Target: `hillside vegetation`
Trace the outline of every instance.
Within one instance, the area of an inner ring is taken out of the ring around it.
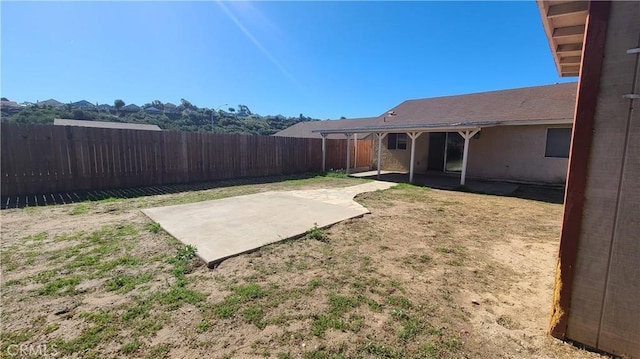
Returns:
[[[239,105],[237,110],[233,108],[223,111],[196,107],[184,99],[181,104],[169,110],[161,109],[155,113],[150,113],[144,109],[136,111],[128,111],[113,107],[107,110],[99,110],[95,108],[81,109],[66,105],[61,107],[43,106],[36,105],[22,108],[2,109],[2,121],[25,124],[52,124],[55,118],[146,124],[157,125],[164,130],[188,131],[193,132],[207,132],[258,135],[271,135],[299,122],[317,120],[301,114],[297,117],[285,117],[281,115],[268,116],[253,115],[245,105]]]

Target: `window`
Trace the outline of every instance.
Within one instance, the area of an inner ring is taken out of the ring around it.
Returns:
[[[407,146],[407,134],[405,133],[390,133],[387,135],[388,143],[388,149],[391,150],[395,150],[397,149],[402,150],[406,150]]]
[[[571,128],[548,128],[546,142],[545,157],[567,158],[569,157],[569,153],[571,141]]]

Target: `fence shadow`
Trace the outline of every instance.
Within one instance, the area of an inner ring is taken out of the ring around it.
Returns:
[[[175,184],[101,190],[63,192],[59,193],[50,193],[34,195],[10,196],[4,196],[0,197],[1,202],[0,209],[22,208],[27,207],[58,205],[89,201],[99,201],[109,199],[123,199],[195,191],[229,187],[241,185],[260,184],[266,184],[299,179],[307,179],[324,175],[320,173],[311,172],[300,174],[244,178],[225,180],[203,182],[187,184]]]

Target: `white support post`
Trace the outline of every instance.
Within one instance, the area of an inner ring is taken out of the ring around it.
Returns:
[[[376,133],[377,139],[378,137],[377,157],[377,175],[378,179],[380,177],[381,167],[381,154],[382,140],[386,137],[386,133]]]
[[[323,173],[326,172],[326,140],[327,134],[325,133],[321,133],[322,139],[322,171]]]
[[[469,140],[481,130],[477,129],[476,130],[458,131],[458,133],[465,139],[463,154],[463,158],[461,174],[460,185],[463,186],[465,185],[468,156]]]
[[[354,163],[353,168],[356,169],[357,167],[358,148],[357,136],[357,132],[353,135],[354,141],[353,140],[354,146]]]
[[[411,151],[410,162],[410,166],[409,183],[413,183],[414,168],[415,154],[415,147],[416,139],[420,136],[422,132],[410,132],[412,133],[407,133],[408,136],[411,140]]]
[[[347,148],[346,167],[346,174],[349,175],[350,171],[350,141],[352,134],[350,133],[345,133],[345,135],[347,139]]]

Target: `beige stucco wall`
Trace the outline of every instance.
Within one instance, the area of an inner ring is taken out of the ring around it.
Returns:
[[[546,136],[547,128],[560,128],[568,126],[546,125],[534,125],[532,126],[503,126],[483,128],[479,139],[471,139],[470,143],[467,176],[472,177],[541,183],[564,184],[566,180],[568,158],[545,158]],[[408,139],[407,150],[387,150],[387,137],[382,142],[381,162],[383,170],[402,171],[409,171],[411,140]],[[414,169],[415,173],[426,173],[428,161],[429,133],[423,133],[417,138]],[[374,145],[373,163],[375,168],[377,149]]]
[[[536,125],[534,126],[505,126],[482,128],[479,139],[471,139],[470,142],[467,175],[473,177],[533,182],[565,184],[566,179],[568,162],[568,158],[551,158],[545,157],[546,138],[546,128],[567,126],[554,126]]]
[[[409,171],[409,167],[411,154],[411,138],[407,139],[407,150],[389,150],[387,147],[388,136],[385,136],[385,138],[382,142],[381,163],[381,168],[385,170],[396,171]],[[429,135],[428,133],[423,133],[416,139],[414,171],[416,173],[425,173],[427,169],[427,162]],[[374,165],[377,161],[377,152],[374,153]],[[375,150],[377,151],[377,146]]]

